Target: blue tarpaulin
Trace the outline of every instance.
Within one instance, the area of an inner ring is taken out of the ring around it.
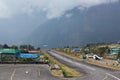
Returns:
[[[40,57],[40,54],[35,54],[25,53],[21,53],[16,56],[19,58],[35,58]]]
[[[73,48],[74,51],[79,51],[81,49],[79,48]]]

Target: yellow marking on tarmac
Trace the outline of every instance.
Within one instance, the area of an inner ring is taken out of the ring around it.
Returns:
[[[16,70],[15,68],[10,78],[10,80],[13,80],[14,75],[15,75]]]

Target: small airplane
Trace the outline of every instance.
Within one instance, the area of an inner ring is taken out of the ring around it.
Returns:
[[[103,58],[96,55],[93,55],[93,59],[98,60],[102,60]]]

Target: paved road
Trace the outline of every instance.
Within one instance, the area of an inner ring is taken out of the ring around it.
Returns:
[[[59,54],[54,53],[56,52],[48,51],[49,54],[54,57],[62,63],[76,70],[84,73],[84,76],[80,78],[75,79],[78,80],[120,80],[120,71],[116,71],[105,69],[91,65],[76,61],[72,59],[66,57]]]
[[[48,65],[44,65],[34,64],[19,64],[15,65],[11,64],[0,64],[0,80],[62,80],[58,78],[53,76],[52,75],[50,72]]]

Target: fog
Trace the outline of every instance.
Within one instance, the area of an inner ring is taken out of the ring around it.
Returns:
[[[80,11],[89,10],[89,8],[104,4],[120,3],[119,2],[119,0],[62,0],[58,1],[54,0],[20,0],[0,0],[0,43],[3,44],[5,43],[10,44],[19,44],[23,42],[25,38],[32,34],[32,32],[38,28],[42,24],[53,19],[60,19],[62,17],[70,17],[75,14],[67,14],[66,14],[67,12],[75,8],[78,8]],[[65,16],[64,16],[65,14],[67,15]]]

